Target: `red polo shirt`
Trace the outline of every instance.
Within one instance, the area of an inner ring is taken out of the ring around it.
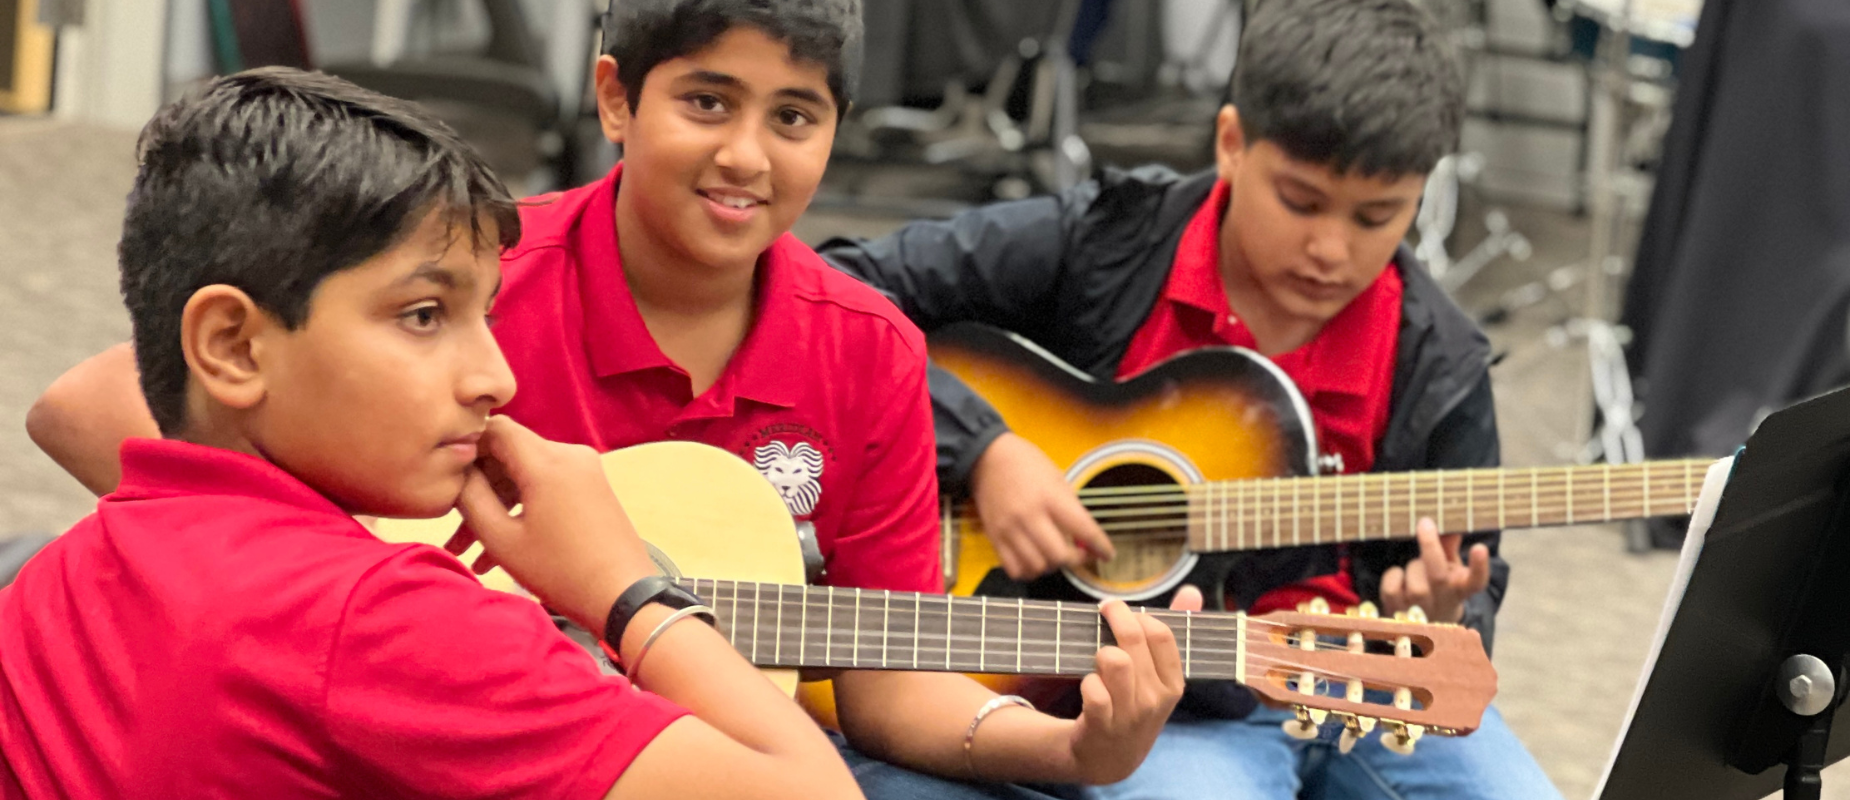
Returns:
[[[503,285],[496,304],[496,335],[520,385],[515,397],[502,411],[544,436],[608,451],[645,442],[675,439],[698,441],[732,452],[758,468],[780,491],[791,514],[814,523],[830,585],[941,592],[934,448],[923,336],[889,301],[864,285],[828,267],[814,252],[788,233],[773,243],[757,264],[757,310],[751,329],[713,386],[696,398],[688,374],[660,351],[643,322],[624,276],[613,212],[621,165],[604,179],[585,187],[536,199],[522,209],[523,239],[503,260]]]
[[[1309,404],[1322,453],[1340,458],[1339,472],[1360,473],[1372,468],[1376,447],[1386,431],[1401,317],[1403,285],[1397,268],[1389,267],[1307,343],[1296,349],[1271,359],[1290,378]],[[1227,183],[1218,182],[1209,198],[1193,216],[1183,234],[1162,298],[1136,333],[1118,369],[1122,380],[1186,350],[1231,345],[1258,351],[1250,330],[1232,312],[1220,276],[1220,228],[1230,192]],[[1265,594],[1250,611],[1256,613],[1292,607],[1313,596],[1322,596],[1340,609],[1358,602],[1344,556],[1339,574],[1315,578]]]
[[[529,600],[483,588],[455,558],[432,546],[382,543],[324,497],[265,460],[228,451],[170,441],[131,439],[122,448],[123,480],[95,511],[29,562],[14,584],[0,591],[0,795],[85,798],[602,797],[636,755],[683,711],[657,696],[634,690],[622,678],[608,677]]]

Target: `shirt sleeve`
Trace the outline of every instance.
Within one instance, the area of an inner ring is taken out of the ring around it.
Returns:
[[[452,556],[427,546],[407,547],[369,572],[353,589],[329,658],[325,699],[328,734],[362,794],[422,798],[602,798],[635,756],[669,724],[687,712],[659,696],[636,690],[620,677],[600,675],[590,655],[561,634],[536,602],[483,588]]]
[[[844,515],[827,566],[826,584],[837,586],[942,593],[938,520],[938,483],[933,469],[936,461],[931,403],[926,386],[926,365],[922,348],[910,349],[903,340],[893,342],[891,379],[879,384],[880,398],[870,397],[862,404],[869,414],[863,423],[870,432],[849,508]]]

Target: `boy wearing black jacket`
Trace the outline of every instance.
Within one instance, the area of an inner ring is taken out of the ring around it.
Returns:
[[[1312,411],[1326,473],[1496,466],[1499,454],[1485,338],[1401,244],[1417,210],[1426,173],[1457,144],[1464,102],[1455,59],[1428,17],[1404,0],[1307,0],[1262,4],[1249,23],[1226,105],[1217,118],[1215,170],[1187,177],[1158,167],[1106,174],[1062,194],[979,208],[942,222],[919,222],[876,241],[831,240],[818,249],[834,265],[885,292],[926,332],[957,322],[981,322],[1017,332],[1099,380],[1122,380],[1179,353],[1202,347],[1240,345],[1270,357],[1303,393]],[[1129,780],[1101,790],[1104,797],[1237,796],[1559,798],[1558,793],[1492,708],[1478,733],[1459,740],[1424,739],[1411,759],[1394,756],[1373,742],[1340,754],[1335,725],[1310,742],[1293,739],[1280,730],[1287,712],[1254,708],[1249,698],[1191,692],[1144,765]],[[1372,600],[1388,613],[1418,605],[1430,618],[1478,629],[1489,648],[1509,568],[1496,554],[1497,533],[1441,537],[1423,520],[1417,540],[1275,550],[1242,560],[1227,586],[1243,607],[1258,614],[1321,596],[1337,609]],[[1075,562],[1081,549],[1108,558],[1112,546],[1051,461],[954,376],[934,368],[931,380],[941,483],[969,493],[1008,573],[1026,579]]]

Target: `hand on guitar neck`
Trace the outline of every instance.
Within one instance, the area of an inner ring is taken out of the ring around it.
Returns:
[[[970,474],[971,495],[984,529],[1010,578],[1024,581],[1079,562],[1082,551],[1103,562],[1115,557],[1115,549],[1105,532],[1089,513],[1058,468],[1036,445],[1013,433],[1004,433],[991,442],[976,462]]]
[[[1482,544],[1473,545],[1467,557],[1461,557],[1460,549],[1462,534],[1439,535],[1436,523],[1431,518],[1421,518],[1415,530],[1421,554],[1402,567],[1389,568],[1382,576],[1380,594],[1382,610],[1390,614],[1419,606],[1431,621],[1454,623],[1462,621],[1465,601],[1487,587],[1490,576],[1490,556],[1488,548]]]

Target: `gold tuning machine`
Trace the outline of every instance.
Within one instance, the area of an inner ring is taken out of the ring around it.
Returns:
[[[1383,725],[1387,730],[1382,739],[1382,745],[1392,752],[1405,756],[1409,756],[1414,752],[1417,741],[1422,737],[1424,730],[1422,726],[1384,720]]]
[[[1356,615],[1362,618],[1379,618],[1379,608],[1371,601],[1364,601],[1354,608]]]
[[[1319,727],[1311,720],[1311,710],[1303,706],[1294,706],[1296,717],[1283,723],[1282,727],[1285,733],[1293,738],[1306,741],[1316,739],[1319,734]]]
[[[1339,751],[1344,754],[1351,752],[1358,741],[1365,737],[1375,728],[1376,718],[1345,714],[1342,716],[1344,729],[1338,743]]]
[[[1414,605],[1406,612],[1405,621],[1415,624],[1427,624],[1429,621],[1427,615],[1420,606]]]

